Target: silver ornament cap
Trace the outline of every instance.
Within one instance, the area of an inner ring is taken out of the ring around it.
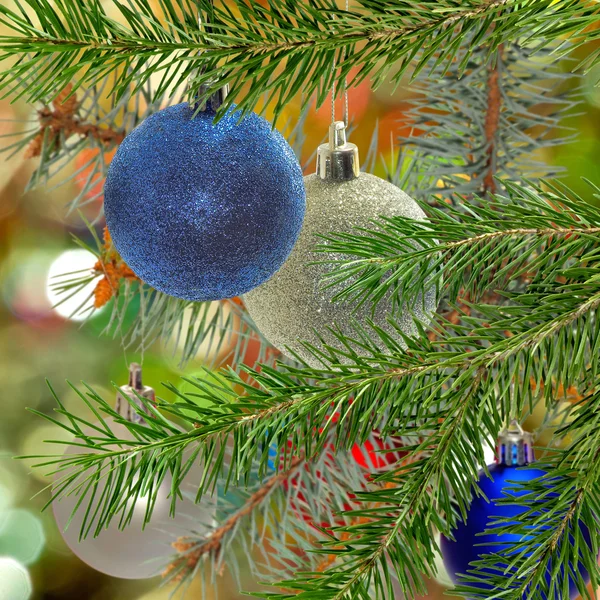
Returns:
[[[501,465],[510,466],[523,466],[532,463],[535,459],[533,448],[533,437],[531,433],[524,431],[517,420],[512,420],[508,426],[499,434],[497,445],[496,462]]]
[[[334,121],[329,128],[329,142],[318,146],[316,172],[317,176],[324,180],[339,181],[347,181],[358,178],[360,171],[358,147],[354,144],[347,142],[346,135],[346,124],[342,121]]]
[[[130,401],[131,401],[143,411],[149,413],[146,407],[139,398],[140,396],[147,399],[152,403],[156,403],[155,390],[151,387],[143,385],[142,378],[142,366],[136,363],[131,363],[129,367],[129,381],[127,385],[120,386],[116,398],[116,411],[124,418],[131,422],[138,423],[145,423],[143,417],[135,411]]]
[[[200,85],[198,92],[198,97],[195,108],[201,112],[212,111],[210,112],[215,112],[224,104],[229,92],[229,88],[228,84],[224,84],[206,98],[207,91],[212,88],[214,82],[210,81]]]

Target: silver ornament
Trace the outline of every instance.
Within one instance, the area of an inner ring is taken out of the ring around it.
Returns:
[[[323,363],[304,347],[302,341],[321,348],[320,336],[332,347],[343,349],[342,344],[327,328],[339,329],[346,337],[356,337],[356,323],[366,327],[369,320],[398,340],[398,334],[388,320],[392,313],[392,298],[385,298],[380,301],[374,313],[370,301],[358,308],[353,304],[332,301],[333,296],[347,286],[347,282],[323,290],[324,276],[334,268],[327,264],[310,264],[316,261],[340,260],[344,257],[338,254],[315,253],[315,245],[327,243],[316,236],[345,232],[355,232],[354,228],[373,228],[372,219],[399,216],[420,220],[426,220],[425,214],[414,200],[396,186],[378,177],[358,171],[358,158],[356,146],[346,142],[343,123],[338,122],[331,125],[329,143],[319,147],[316,175],[305,176],[307,208],[301,233],[292,252],[284,264],[270,280],[244,295],[244,302],[257,327],[269,341],[282,352],[289,355],[288,348],[314,367],[323,367]],[[424,322],[429,320],[437,305],[435,290],[431,289],[409,309],[394,310],[394,320],[404,334],[415,336],[418,332],[413,316]]]
[[[195,494],[202,475],[200,467],[193,467],[189,472],[181,487],[183,497],[177,500],[175,517],[170,517],[171,497],[171,477],[166,476],[151,496],[140,496],[133,505],[128,505],[126,515],[131,511],[131,521],[120,530],[120,515],[113,518],[107,527],[101,527],[97,536],[98,515],[95,511],[104,508],[111,491],[126,484],[104,476],[97,488],[86,523],[86,535],[82,536],[82,527],[93,492],[84,483],[80,490],[74,488],[90,475],[84,473],[71,488],[53,502],[53,510],[56,522],[66,543],[75,555],[94,569],[114,577],[129,579],[144,579],[160,574],[174,554],[172,544],[178,537],[188,535],[190,531],[201,532],[214,526],[215,507],[203,499],[200,504],[194,504]],[[123,395],[130,395],[132,390],[145,397],[154,397],[153,389],[141,385],[138,366],[132,364],[130,385],[121,387],[118,396],[117,408],[121,414],[129,410]],[[107,418],[107,423],[118,439],[132,439],[127,428]],[[73,455],[85,453],[87,449],[79,445],[68,446],[65,454]],[[155,493],[156,497],[150,522],[144,526],[145,513]],[[89,428],[83,432],[90,437],[98,436],[98,431]],[[59,486],[63,473],[57,475],[55,487]]]

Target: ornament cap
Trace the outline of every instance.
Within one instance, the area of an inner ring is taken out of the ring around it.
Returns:
[[[316,173],[322,180],[339,181],[346,181],[358,178],[360,171],[358,147],[354,144],[347,142],[346,135],[346,124],[342,121],[334,121],[329,128],[329,143],[318,146]]]
[[[512,466],[521,466],[529,464],[535,461],[533,446],[533,437],[531,433],[524,431],[517,420],[511,420],[510,424],[499,434],[497,445],[496,462],[501,465]]]
[[[136,412],[130,402],[132,401],[143,411],[148,413],[147,409],[140,400],[138,396],[145,398],[154,403],[156,399],[154,389],[148,386],[144,386],[142,382],[142,367],[137,363],[131,363],[129,367],[129,381],[127,385],[120,386],[116,398],[116,410],[119,414],[130,422],[141,423],[145,422],[142,416]]]
[[[195,108],[199,111],[202,112],[210,111],[215,112],[224,104],[229,92],[229,88],[228,84],[223,85],[207,97],[206,96],[207,91],[215,84],[211,81],[200,84]]]

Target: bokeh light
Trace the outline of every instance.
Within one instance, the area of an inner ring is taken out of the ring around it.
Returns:
[[[37,323],[45,320],[52,315],[51,303],[43,292],[51,259],[48,255],[48,249],[42,250],[27,248],[17,248],[11,252],[2,265],[2,295],[5,304],[18,319],[31,323]]]
[[[33,590],[30,576],[27,570],[23,565],[13,558],[0,556],[0,600],[30,600]]]
[[[23,438],[20,449],[21,456],[34,456],[38,458],[24,459],[23,462],[30,467],[45,461],[41,457],[46,457],[50,458],[57,455],[62,455],[67,446],[62,444],[47,443],[48,440],[70,442],[73,437],[69,432],[52,424],[41,421],[36,424]],[[51,466],[46,468],[31,468],[31,476],[43,482],[48,483],[52,481],[52,477],[46,474],[52,470]]]
[[[12,491],[6,486],[0,482],[0,530],[3,528],[8,518],[10,510],[8,510],[12,507],[14,500],[14,495]]]
[[[32,564],[36,562],[40,556],[45,546],[45,536],[41,520],[31,512],[24,509],[14,509],[8,512],[4,525],[0,530],[0,555],[5,555],[13,557],[26,565]]]
[[[48,271],[46,287],[47,296],[54,311],[61,317],[75,321],[82,321],[88,318],[94,310],[93,303],[93,293],[96,283],[95,279],[79,289],[61,294],[60,288],[67,285],[72,281],[91,273],[93,266],[97,260],[94,254],[84,249],[71,249],[63,252],[53,261]]]

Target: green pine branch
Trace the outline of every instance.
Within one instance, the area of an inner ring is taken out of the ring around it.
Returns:
[[[557,184],[548,182],[527,187],[503,180],[508,196],[496,196],[490,199],[477,198],[470,204],[465,197],[456,205],[440,209],[422,204],[429,221],[414,221],[399,217],[373,221],[374,229],[345,234],[333,233],[324,237],[324,243],[317,245],[315,250],[340,257],[328,262],[332,268],[323,281],[325,286],[343,288],[333,297],[337,301],[376,304],[383,299],[392,297],[395,307],[412,306],[423,298],[422,290],[435,288],[452,302],[462,299],[477,301],[486,293],[510,289],[511,284],[525,279],[538,286],[549,284],[561,277],[574,274],[573,261],[592,269],[585,277],[590,277],[598,268],[598,245],[600,241],[600,210]],[[591,196],[598,197],[600,190],[590,183]]]
[[[374,87],[383,82],[392,66],[396,69],[393,79],[397,82],[408,69],[414,67],[413,76],[426,66],[430,57],[437,53],[437,63],[450,65],[465,41],[470,47],[461,59],[463,69],[474,50],[484,45],[492,52],[501,44],[521,38],[540,46],[569,37],[575,47],[598,37],[594,24],[600,19],[599,8],[573,0],[527,0],[471,0],[458,5],[449,0],[390,6],[377,0],[362,0],[357,11],[340,11],[333,0],[311,0],[310,4],[279,0],[265,7],[257,3],[235,0],[232,6],[212,7],[208,0],[160,0],[162,15],[156,16],[145,0],[131,0],[129,4],[113,1],[119,20],[109,17],[100,1],[59,0],[53,5],[47,0],[14,0],[15,8],[0,6],[0,22],[13,33],[0,37],[2,58],[18,58],[0,78],[0,88],[32,100],[50,99],[69,82],[90,87],[118,71],[111,88],[118,96],[142,88],[153,74],[161,79],[155,93],[159,94],[191,81],[191,95],[196,94],[202,84],[209,84],[208,92],[227,82],[233,91],[226,105],[236,100],[243,111],[250,111],[266,91],[277,116],[288,101],[302,89],[306,100],[315,95],[321,104],[335,80],[340,84],[353,68],[360,69],[349,85],[354,85],[370,75]],[[201,31],[197,24],[198,12],[211,15],[210,30]],[[591,66],[598,56],[591,54],[585,66]],[[332,71],[334,60],[340,69]],[[417,64],[411,62],[419,52]]]
[[[482,583],[493,586],[498,598],[514,600],[522,598],[524,594],[535,600],[551,597],[568,597],[568,578],[576,582],[579,593],[585,598],[591,598],[577,562],[591,575],[591,589],[596,589],[600,578],[597,559],[599,549],[593,523],[598,519],[600,484],[600,454],[598,450],[599,402],[600,398],[597,389],[578,405],[572,416],[572,421],[560,429],[556,435],[563,440],[569,435],[573,438],[564,450],[558,450],[537,465],[548,474],[525,484],[526,492],[517,498],[509,492],[506,498],[499,500],[501,504],[518,504],[525,507],[525,511],[517,518],[506,519],[496,518],[488,525],[488,530],[498,534],[513,534],[521,541],[508,543],[509,550],[484,556],[473,565],[473,570],[464,576],[457,592],[472,598],[485,598],[489,596],[476,586]],[[553,573],[550,581],[544,579],[548,569]],[[590,533],[588,541],[584,532],[585,526]]]
[[[462,49],[453,65],[438,64],[436,55],[430,57],[428,65],[411,85],[417,96],[409,100],[410,107],[403,118],[403,125],[411,130],[411,135],[399,138],[399,145],[415,164],[408,186],[403,187],[411,196],[439,206],[442,200],[459,205],[464,197],[470,198],[469,204],[478,200],[473,197],[503,191],[502,180],[520,183],[554,177],[563,169],[539,159],[541,151],[574,140],[575,132],[564,123],[580,100],[575,90],[579,87],[578,74],[570,72],[564,67],[575,66],[572,58],[557,62],[555,54],[560,45],[556,42],[545,47],[533,49],[517,41],[498,46],[489,61],[488,49],[483,47],[472,53],[466,68],[461,72]],[[546,110],[538,110],[543,103]],[[435,116],[430,110],[435,105]]]
[[[598,365],[588,359],[598,344],[596,311],[600,303],[599,283],[583,292],[557,294],[532,312],[525,302],[518,318],[510,313],[489,322],[465,316],[464,324],[438,331],[437,341],[405,339],[409,349],[404,353],[398,343],[382,334],[376,345],[372,340],[379,333],[376,329],[359,339],[371,339],[371,355],[361,356],[352,352],[352,341],[346,340],[349,350],[342,353],[352,364],[343,366],[338,358],[339,372],[281,365],[247,370],[253,381],[249,384],[233,371],[226,377],[245,391],[240,396],[216,380],[198,383],[196,396],[209,400],[211,408],[202,407],[180,392],[175,403],[161,402],[150,410],[149,427],[127,423],[106,402],[89,390],[87,395],[79,394],[101,419],[111,418],[128,428],[133,440],[117,440],[107,427],[97,427],[98,436],[84,436],[81,443],[96,452],[51,459],[39,466],[65,471],[64,487],[97,481],[105,472],[133,471],[142,483],[149,482],[158,461],[164,471],[179,472],[184,451],[193,447],[195,458],[202,458],[208,471],[198,495],[206,491],[224,466],[222,456],[215,456],[215,446],[230,436],[236,450],[229,470],[237,477],[257,461],[264,467],[272,441],[282,450],[291,438],[297,450],[289,451],[290,459],[301,448],[309,459],[322,453],[330,431],[334,432],[336,449],[346,451],[356,442],[364,442],[371,431],[380,428],[384,434],[402,435],[414,432],[415,420],[423,431],[440,432],[439,420],[460,413],[466,398],[500,401],[499,415],[520,413],[529,394],[516,391],[497,398],[498,390],[508,390],[517,385],[529,388],[531,378],[537,387],[551,390],[557,385],[585,387],[597,373]],[[92,425],[60,407],[58,412],[69,421],[59,425],[81,439],[81,425]],[[159,410],[191,426],[189,432],[175,427],[160,414]],[[481,313],[503,315],[503,307],[478,305]],[[123,504],[136,497],[140,490],[121,490]],[[477,435],[477,425],[464,429],[470,440]],[[339,410],[344,418],[333,424],[331,414]],[[474,380],[482,387],[475,394],[471,391]],[[111,505],[104,517],[113,518]],[[415,408],[414,395],[422,399]],[[515,332],[506,338],[505,329]]]
[[[357,327],[355,337],[341,336],[346,349],[314,349],[315,356],[325,352],[337,371],[282,364],[246,369],[250,381],[231,371],[225,376],[244,393],[238,394],[215,378],[197,382],[193,397],[176,391],[176,401],[147,405],[146,426],[127,422],[90,389],[79,395],[99,419],[97,425],[72,414],[57,400],[62,421],[45,416],[80,439],[81,454],[45,459],[40,465],[60,477],[53,496],[95,490],[96,482],[135,477],[139,484],[111,491],[115,501],[104,508],[93,527],[104,526],[114,518],[126,523],[126,506],[149,490],[158,476],[172,475],[174,511],[179,488],[193,461],[206,466],[196,499],[210,493],[221,476],[234,482],[254,468],[264,476],[273,444],[288,462],[301,455],[318,461],[332,442],[337,452],[348,452],[354,443],[363,443],[373,430],[414,440],[407,450],[407,465],[396,465],[375,480],[393,486],[357,495],[368,507],[346,514],[369,517],[364,523],[348,525],[322,550],[336,555],[341,564],[318,574],[300,575],[285,584],[308,596],[321,589],[325,598],[340,599],[377,591],[381,595],[391,584],[387,560],[392,560],[400,586],[409,597],[423,588],[418,573],[430,573],[434,548],[424,545],[414,552],[416,540],[423,545],[431,527],[447,532],[456,518],[466,513],[482,455],[482,431],[494,437],[506,418],[521,413],[536,402],[534,390],[544,390],[543,396],[550,399],[557,387],[576,385],[581,392],[594,389],[598,375],[600,284],[598,261],[597,208],[577,206],[561,188],[547,184],[547,190],[518,188],[502,202],[503,216],[499,219],[492,203],[483,202],[461,217],[466,228],[439,215],[428,224],[402,221],[392,223],[431,252],[421,260],[428,265],[440,246],[458,244],[462,252],[492,253],[480,268],[473,259],[471,269],[482,268],[476,290],[485,286],[485,273],[506,268],[508,260],[520,257],[527,240],[541,236],[546,242],[531,247],[538,271],[525,293],[507,293],[505,306],[476,299],[455,308],[461,315],[456,325],[441,318],[416,339],[404,338],[405,347],[375,327]],[[472,273],[449,261],[439,261],[440,278],[451,290]],[[488,244],[462,242],[480,235],[506,234],[522,238],[516,246],[501,246],[501,253]],[[108,418],[127,427],[129,438],[117,439],[106,424]],[[228,439],[234,447],[230,463],[219,450]],[[93,427],[94,434],[83,434],[82,427]],[[209,400],[208,405],[198,406],[197,399]],[[93,524],[84,522],[84,534]]]

